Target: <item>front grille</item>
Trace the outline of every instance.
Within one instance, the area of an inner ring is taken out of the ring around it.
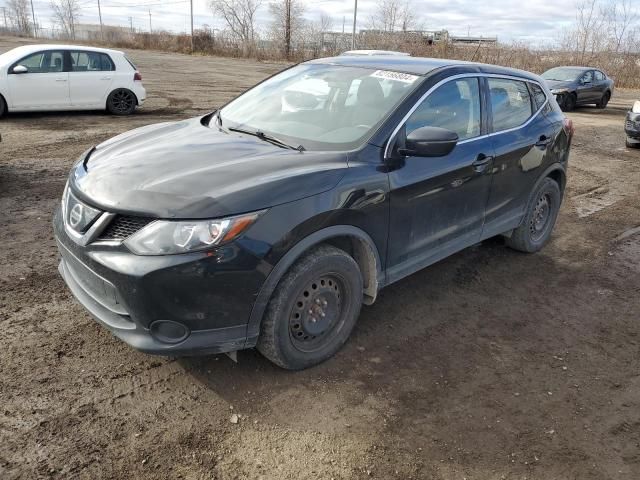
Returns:
[[[143,217],[117,215],[111,222],[98,238],[98,240],[124,240],[138,231],[150,223],[154,219]]]
[[[625,124],[625,128],[628,130],[640,130],[640,121],[637,121],[635,122],[631,120],[626,120]]]

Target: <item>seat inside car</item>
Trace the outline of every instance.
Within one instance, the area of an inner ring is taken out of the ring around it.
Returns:
[[[353,111],[353,123],[357,125],[371,125],[371,118],[379,118],[379,112],[385,100],[383,89],[378,80],[369,76],[361,80],[357,93],[357,107]]]

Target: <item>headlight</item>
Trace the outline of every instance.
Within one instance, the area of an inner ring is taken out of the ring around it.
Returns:
[[[227,243],[238,237],[252,225],[263,211],[222,219],[210,220],[182,221],[155,221],[126,239],[124,243],[133,253],[140,255],[157,255],[176,254],[203,250]]]

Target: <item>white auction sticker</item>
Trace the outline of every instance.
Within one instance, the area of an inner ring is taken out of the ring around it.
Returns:
[[[417,76],[405,73],[391,71],[379,70],[371,74],[371,77],[398,81],[410,84],[415,82],[419,77]]]

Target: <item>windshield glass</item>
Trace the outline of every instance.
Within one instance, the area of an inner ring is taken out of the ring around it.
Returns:
[[[236,128],[253,132],[259,132],[276,137],[296,146],[300,145],[309,150],[346,150],[355,148],[365,141],[405,97],[417,87],[423,77],[396,72],[353,67],[318,64],[304,64],[289,69],[269,79],[240,96],[221,110],[220,115],[223,128]],[[216,121],[215,115],[211,121],[213,126]]]
[[[572,81],[577,80],[578,76],[584,72],[584,70],[574,68],[558,67],[549,70],[542,74],[542,77],[547,80],[566,81]]]

